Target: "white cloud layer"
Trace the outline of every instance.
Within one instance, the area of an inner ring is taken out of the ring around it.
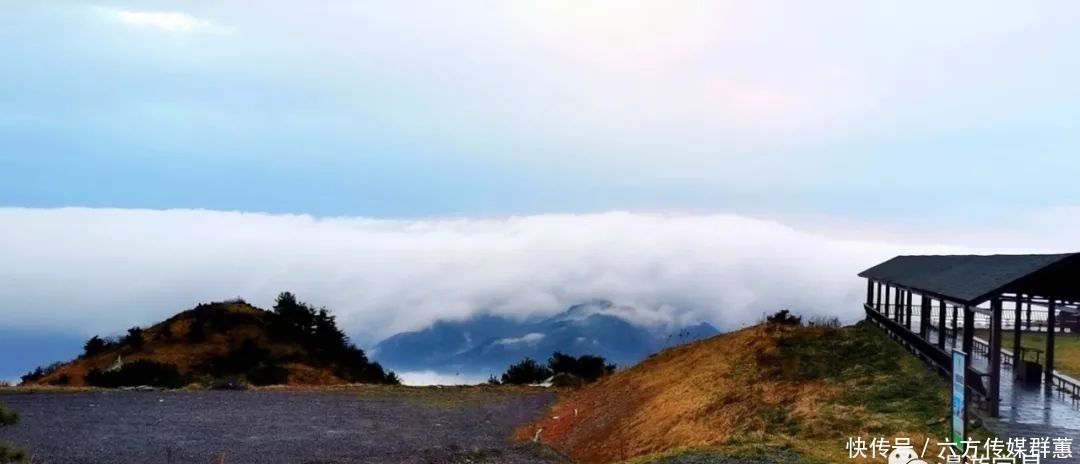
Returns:
[[[471,375],[453,374],[442,373],[431,371],[410,371],[397,373],[401,379],[403,384],[411,386],[452,385],[471,385],[480,384],[486,382],[488,378]]]
[[[439,318],[463,318],[481,311],[518,316],[550,315],[576,303],[601,297],[639,308],[649,320],[693,322],[704,319],[725,330],[756,321],[765,313],[788,307],[808,316],[831,315],[850,321],[859,318],[864,286],[855,273],[897,253],[971,252],[959,247],[914,245],[835,238],[820,231],[811,234],[776,222],[731,215],[662,215],[619,213],[527,216],[493,219],[384,220],[188,210],[54,209],[0,208],[0,255],[5,259],[0,271],[0,327],[52,329],[85,335],[117,332],[126,327],[150,324],[198,302],[240,297],[267,308],[278,291],[291,290],[306,301],[331,308],[350,335],[365,346],[399,331],[421,328]]]

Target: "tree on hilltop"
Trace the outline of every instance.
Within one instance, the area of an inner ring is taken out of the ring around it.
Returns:
[[[86,342],[84,346],[84,351],[86,356],[92,356],[104,352],[109,346],[108,342],[96,335],[95,335]]]

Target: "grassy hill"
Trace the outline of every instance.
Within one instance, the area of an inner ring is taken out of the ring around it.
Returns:
[[[735,456],[797,455],[810,462],[848,462],[845,446],[849,437],[907,437],[921,445],[927,437],[936,457],[936,443],[947,436],[948,399],[946,382],[871,326],[863,323],[850,327],[837,327],[764,324],[665,350],[639,364],[565,396],[540,420],[517,430],[518,439],[532,439],[540,428],[540,439],[583,463],[639,461],[687,451],[717,452]]]
[[[179,383],[201,382],[206,383],[226,379],[255,384],[326,385],[349,383],[397,383],[397,377],[366,357],[364,353],[349,342],[327,310],[314,308],[297,300],[290,293],[282,293],[272,311],[263,310],[241,300],[203,304],[147,328],[133,328],[122,338],[107,340],[95,337],[87,343],[86,352],[76,359],[41,369],[24,377],[23,385],[117,386],[124,384],[156,383],[162,386],[175,386]],[[118,359],[122,360],[123,368],[109,372]]]

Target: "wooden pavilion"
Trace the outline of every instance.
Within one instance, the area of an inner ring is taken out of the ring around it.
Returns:
[[[950,355],[945,346],[950,333],[953,346],[958,339],[962,341],[960,349],[967,354],[969,385],[986,398],[987,412],[995,418],[999,414],[1003,329],[1007,320],[1014,333],[1011,361],[1015,367],[1023,361],[1024,352],[1020,343],[1023,330],[1046,332],[1042,374],[1048,389],[1055,383],[1054,360],[1055,333],[1064,330],[1080,331],[1080,253],[1031,255],[1000,255],[898,256],[858,274],[867,280],[866,310],[868,317],[899,330],[907,343],[941,368],[948,369]],[[989,335],[987,354],[989,369],[985,374],[972,369],[971,364],[974,355],[976,319],[984,322]],[[984,375],[989,377],[985,390],[980,379]],[[1033,320],[1033,306],[1038,317]]]

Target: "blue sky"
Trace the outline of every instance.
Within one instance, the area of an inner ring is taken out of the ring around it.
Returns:
[[[627,210],[739,212],[749,214],[815,214],[881,221],[905,221],[919,214],[990,223],[1019,210],[1075,204],[1080,103],[1077,6],[1072,2],[915,2],[892,6],[859,2],[752,2],[465,2],[451,6],[438,2],[328,3],[302,10],[280,1],[255,8],[244,2],[9,2],[0,14],[0,58],[8,64],[0,75],[0,205],[36,207],[72,206],[209,209],[393,217]]]
[[[55,350],[77,350],[79,340],[162,319],[197,302],[241,296],[264,306],[282,289],[335,310],[353,338],[366,345],[395,332],[481,312],[520,315],[555,312],[586,299],[605,298],[645,308],[670,321],[704,319],[722,328],[742,325],[777,307],[856,318],[860,287],[853,274],[895,253],[1076,249],[1073,231],[1080,226],[1080,52],[1080,3],[1065,1],[862,2],[858,1],[477,1],[317,2],[300,9],[294,1],[4,1],[0,11],[0,195],[0,302],[0,333],[19,333],[17,345],[41,343],[40,359],[0,360],[0,379],[58,357]]]

